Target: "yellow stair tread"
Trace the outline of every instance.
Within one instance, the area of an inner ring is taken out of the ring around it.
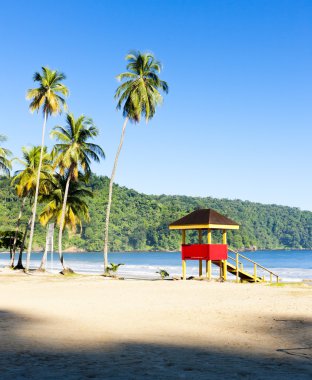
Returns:
[[[248,280],[252,282],[262,282],[262,279],[259,277],[255,278],[257,279],[255,280],[253,275],[247,272],[243,271],[239,269],[238,272],[238,276],[243,279]],[[236,268],[233,264],[229,263],[227,263],[227,271],[231,273],[232,274],[236,274]],[[218,266],[219,266],[219,261],[212,261],[212,263]]]

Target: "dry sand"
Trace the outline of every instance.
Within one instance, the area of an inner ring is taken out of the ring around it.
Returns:
[[[154,281],[132,280],[119,281],[89,276],[65,277],[0,273],[0,379],[213,379],[312,379],[312,286],[298,286],[275,287],[261,284],[244,284],[189,281]]]

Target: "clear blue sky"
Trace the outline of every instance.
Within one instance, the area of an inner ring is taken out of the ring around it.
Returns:
[[[0,68],[1,78],[1,132],[9,138],[7,145],[18,156],[22,145],[40,144],[42,116],[29,113],[25,94],[27,89],[33,87],[32,76],[43,64],[65,72],[71,94],[68,100],[70,110],[77,115],[83,113],[92,117],[100,130],[98,142],[105,150],[108,159],[93,167],[96,173],[110,175],[123,120],[121,113],[116,111],[113,95],[117,85],[115,76],[125,69],[124,55],[131,49],[151,50],[163,64],[162,78],[170,84],[170,92],[150,124],[129,125],[119,164],[116,182],[145,193],[162,194],[181,194],[246,200],[287,205],[312,210],[312,160],[311,156],[312,122],[312,1],[308,0],[184,1],[85,1],[1,1],[0,18],[1,52]],[[55,125],[64,122],[62,117],[48,120],[48,132]],[[47,138],[48,146],[53,143]]]

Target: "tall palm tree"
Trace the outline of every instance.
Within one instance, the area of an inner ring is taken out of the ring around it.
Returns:
[[[79,181],[71,181],[68,188],[68,192],[65,212],[64,225],[70,232],[75,233],[78,225],[81,231],[83,220],[88,221],[90,220],[88,205],[85,200],[86,197],[92,197],[93,193],[88,189],[81,187],[80,183],[85,181],[83,175],[79,173]],[[39,216],[40,223],[45,227],[51,220],[55,221],[58,226],[60,226],[62,217],[63,204],[66,186],[68,182],[68,178],[65,176],[69,174],[68,172],[64,175],[56,174],[50,184],[50,190],[48,193],[40,195],[40,201],[46,203],[46,204]],[[41,270],[45,270],[46,258],[47,252],[45,250],[40,267]],[[64,260],[60,262],[65,270],[65,265]]]
[[[86,175],[87,179],[91,173],[91,159],[98,163],[101,158],[105,158],[105,154],[101,147],[95,144],[87,142],[90,139],[95,138],[98,134],[98,130],[93,123],[92,119],[88,118],[83,115],[75,119],[73,114],[69,113],[66,118],[67,123],[64,127],[58,126],[54,127],[51,133],[51,136],[56,138],[59,143],[54,146],[53,155],[55,158],[55,165],[59,167],[60,173],[62,175],[67,174],[67,179],[63,201],[62,211],[59,224],[59,232],[58,247],[60,259],[63,266],[64,261],[62,251],[62,235],[64,226],[64,222],[66,210],[66,205],[70,181],[77,181],[79,177],[79,169]]]
[[[10,185],[14,186],[18,197],[22,198],[21,206],[16,226],[12,252],[13,252],[11,259],[10,266],[14,267],[14,261],[16,249],[16,240],[18,235],[20,223],[27,198],[29,198],[31,204],[35,193],[37,181],[41,149],[40,145],[29,148],[23,147],[22,149],[23,155],[22,159],[16,159],[24,168],[24,169],[16,171],[13,179]],[[40,172],[40,192],[47,193],[48,191],[48,182],[52,174],[51,156],[47,153],[47,149],[45,146],[43,150],[42,164]]]
[[[66,78],[64,74],[55,70],[51,70],[47,67],[42,67],[42,73],[36,72],[33,77],[33,80],[39,84],[39,87],[28,90],[26,98],[32,100],[29,107],[31,112],[38,111],[42,108],[44,119],[42,133],[41,150],[38,170],[39,174],[41,170],[46,124],[48,116],[59,114],[62,112],[63,108],[66,108],[66,103],[64,97],[68,96],[69,92],[67,88],[62,82]],[[35,222],[39,188],[40,176],[37,176],[37,180],[34,200],[33,215],[31,225],[30,235],[27,254],[26,271],[30,270],[29,269],[33,238]]]
[[[114,179],[116,171],[118,160],[123,143],[127,122],[130,121],[136,123],[140,122],[141,117],[144,116],[147,122],[153,117],[156,111],[156,107],[161,103],[163,98],[160,92],[168,93],[168,84],[164,81],[160,79],[158,75],[161,71],[161,65],[151,53],[142,53],[139,51],[132,51],[124,58],[128,61],[127,68],[128,71],[117,76],[117,80],[124,82],[117,88],[115,95],[115,99],[117,99],[117,110],[122,108],[124,118],[125,118],[122,129],[120,141],[117,151],[111,176],[109,186],[109,193],[106,217],[104,239],[104,273],[108,265],[108,231]]]
[[[11,162],[8,158],[12,155],[11,151],[5,148],[1,147],[0,148],[0,172],[4,173],[5,175],[9,175],[10,173],[10,169],[12,168],[11,163]],[[0,142],[3,142],[7,140],[6,136],[0,135]]]

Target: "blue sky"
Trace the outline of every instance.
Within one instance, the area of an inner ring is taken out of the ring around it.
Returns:
[[[123,121],[121,112],[115,110],[114,92],[118,84],[114,76],[125,70],[124,56],[131,49],[153,52],[163,64],[162,78],[169,83],[170,91],[150,124],[129,125],[116,177],[116,183],[150,194],[181,194],[246,200],[287,205],[312,210],[312,161],[310,151],[312,135],[312,6],[311,0],[185,1],[63,1],[55,1],[49,4],[41,1],[1,1],[0,23],[1,47],[1,133],[8,136],[7,146],[18,156],[22,145],[40,144],[42,116],[29,113],[25,94],[27,89],[33,86],[32,75],[44,65],[66,72],[70,95],[68,102],[70,109],[75,115],[84,114],[92,117],[100,130],[100,136],[97,141],[105,150],[107,159],[93,168],[97,174],[110,175]],[[63,123],[64,116],[48,120],[48,132],[54,125]],[[53,143],[47,136],[47,143],[50,147]]]

